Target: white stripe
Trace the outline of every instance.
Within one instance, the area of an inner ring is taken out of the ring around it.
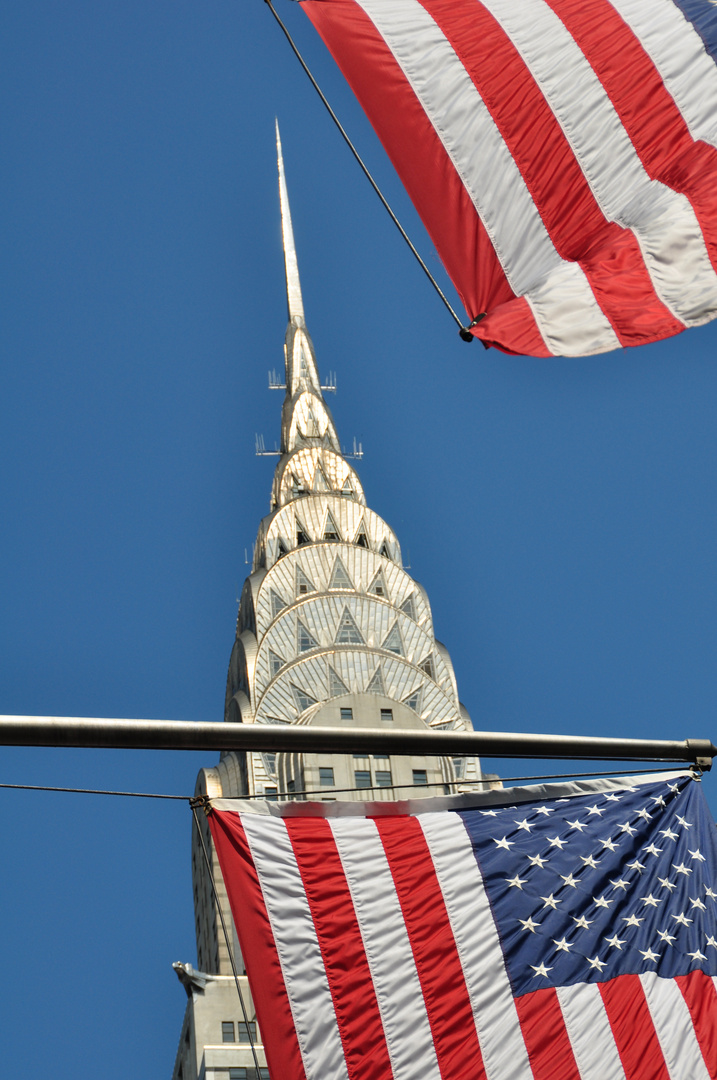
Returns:
[[[550,105],[606,218],[634,231],[655,290],[672,314],[689,326],[704,323],[717,315],[717,280],[696,215],[687,197],[648,177],[631,140],[600,80],[570,33],[545,0],[482,0],[510,37]]]
[[[693,138],[717,146],[717,65],[708,53],[698,33],[673,0],[609,0],[640,41],[656,67],[682,115]]]
[[[446,906],[469,994],[485,1068],[488,1080],[517,1080],[533,1077],[496,927],[481,875],[465,825],[457,814],[426,813],[418,817],[428,845]]]
[[[625,1080],[625,1074],[600,992],[598,984],[577,984],[571,986],[557,988],[556,992],[580,1075],[581,1080]]]
[[[357,0],[383,37],[428,116],[484,224],[513,292],[527,297],[549,350],[558,355],[582,355],[621,347],[613,329],[599,307],[580,265],[563,260],[557,253],[520,172],[490,114],[454,50],[428,12],[415,0]]]
[[[706,1067],[686,1002],[675,980],[660,978],[652,972],[639,975],[659,1042],[672,1080],[710,1080],[710,1074]]]
[[[333,1003],[313,921],[292,846],[283,821],[273,818],[245,815],[242,820],[260,883],[275,942],[290,1005],[307,1080],[326,1078],[333,1080],[349,1080]]]
[[[390,868],[375,823],[369,819],[343,818],[330,822],[353,902],[375,990],[395,1080],[440,1080],[440,1073],[425,1004],[412,950]]]

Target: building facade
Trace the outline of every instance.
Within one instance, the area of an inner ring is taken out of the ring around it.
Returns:
[[[360,479],[340,443],[319,376],[315,352],[306,326],[280,142],[277,128],[280,197],[289,320],[284,344],[285,394],[281,419],[281,445],[272,488],[270,514],[260,522],[251,572],[243,587],[227,682],[225,709],[226,723],[301,724],[374,728],[464,730],[473,726],[459,699],[452,664],[446,648],[435,639],[429,598],[403,567],[399,540],[388,524],[368,507]],[[174,965],[189,997],[172,1080],[256,1080],[256,1063],[250,1043],[255,1041],[261,1076],[266,1068],[245,971],[208,827],[200,813],[202,836],[193,828],[192,861],[198,971],[187,965]],[[481,779],[478,760],[423,756],[227,753],[216,766],[200,770],[195,793],[212,797],[346,799],[375,800],[445,793]],[[247,1014],[242,1013],[232,968],[233,959]]]

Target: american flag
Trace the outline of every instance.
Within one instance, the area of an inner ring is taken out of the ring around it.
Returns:
[[[686,774],[643,779],[591,781],[392,804],[212,802],[209,821],[239,936],[273,1080],[697,1080],[717,1077],[717,837],[698,782]]]
[[[714,0],[306,0],[301,4],[341,68],[382,141],[427,228],[475,326],[474,335],[507,351],[535,355],[586,355],[665,338],[717,315],[717,7]]]

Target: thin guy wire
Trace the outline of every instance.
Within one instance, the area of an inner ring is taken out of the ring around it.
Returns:
[[[249,1021],[239,981],[239,977],[234,959],[232,947],[230,943],[222,909],[217,892],[213,873],[200,823],[195,805],[191,805],[192,812],[202,848],[214,899],[220,918],[224,937],[233,973],[238,995],[256,1070],[257,1080],[260,1075],[260,1067]]]
[[[460,329],[466,331],[465,327],[414,245],[371,174],[318,84],[292,38],[287,28],[273,6],[271,0],[264,0],[287,39],[293,51],[335,124],[374,190],[437,293]]]
[[[178,795],[133,792],[95,789],[59,787],[36,785],[12,784],[0,783],[0,789],[9,789],[56,792],[119,796],[158,799],[187,801],[191,797]]]

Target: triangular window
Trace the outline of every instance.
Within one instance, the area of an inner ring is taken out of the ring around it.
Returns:
[[[281,538],[278,538],[277,545],[277,559],[288,553],[288,549]]]
[[[405,704],[416,712],[420,712],[422,693],[422,688],[420,688],[408,697],[403,700]]]
[[[303,571],[300,567],[297,566],[296,571],[296,591],[297,595],[305,595],[316,590],[313,583]]]
[[[335,560],[329,584],[329,589],[353,589],[353,585],[341,559],[337,556]]]
[[[379,553],[382,556],[389,558],[391,557],[389,551],[387,542],[384,540],[380,548]]]
[[[353,617],[347,608],[345,608],[341,618],[335,640],[335,644],[363,644],[364,640]]]
[[[430,654],[418,667],[431,677],[430,678],[435,680],[435,667],[433,657]]]
[[[323,537],[324,541],[338,541],[340,538],[337,526],[329,510],[327,514]]]
[[[351,498],[354,494],[354,489],[351,480],[350,476],[347,476],[342,486],[341,490],[343,495]]]
[[[306,692],[292,683],[291,686],[298,709],[302,712],[317,703],[316,699]]]
[[[297,518],[296,523],[296,527],[297,545],[299,546],[310,543],[310,539],[303,525],[302,525]]]
[[[368,592],[387,599],[388,595],[384,578],[382,571],[379,571],[374,578],[368,590]]]
[[[367,686],[365,692],[385,696],[384,684],[381,665],[379,664]]]
[[[292,494],[296,495],[305,494],[305,489],[301,480],[299,480],[293,473],[291,474],[292,480]]]
[[[362,519],[354,539],[354,544],[365,548],[369,547],[364,521]]]
[[[303,345],[300,345],[300,373],[301,377],[308,378],[308,372],[305,353]]]
[[[409,596],[407,600],[402,604],[400,610],[406,614],[414,621],[416,621],[416,610],[414,598],[413,596]]]
[[[317,467],[314,478],[313,487],[315,491],[326,491],[331,490],[327,480],[321,468]]]
[[[280,611],[284,609],[287,605],[283,599],[275,590],[271,589],[270,591],[271,603],[272,618],[276,618]]]
[[[333,667],[329,665],[329,693],[330,697],[335,697],[345,695],[349,693],[348,689]]]
[[[269,650],[269,664],[272,677],[275,677],[279,672],[286,662],[283,658],[272,650]]]
[[[404,655],[403,643],[397,621],[390,631],[383,643],[382,647],[387,650],[395,653],[398,655]]]
[[[297,649],[299,653],[305,652],[318,647],[318,642],[303,623],[297,619]]]

